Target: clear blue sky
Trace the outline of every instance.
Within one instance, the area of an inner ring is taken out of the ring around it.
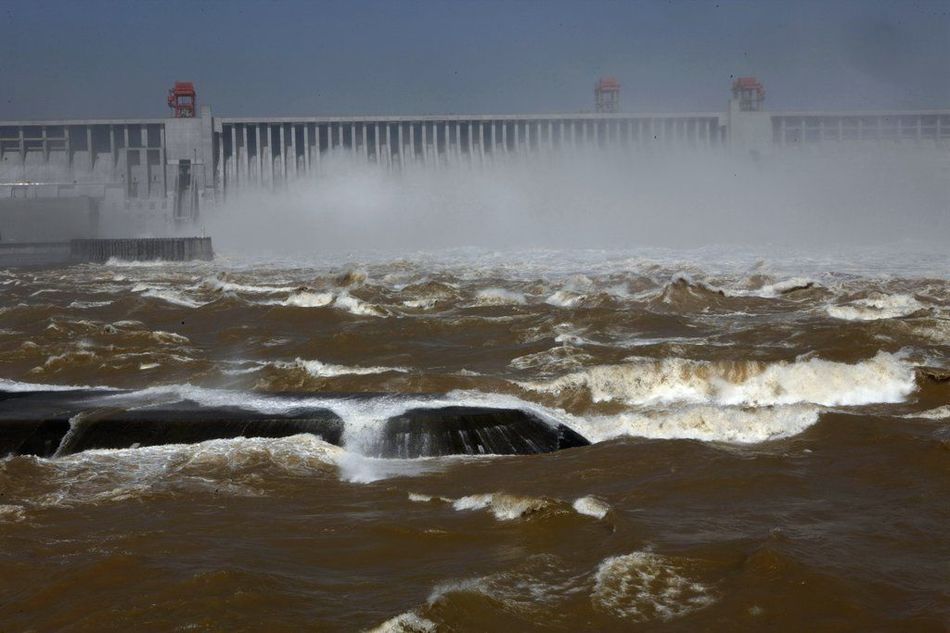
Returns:
[[[729,2],[468,1],[213,2],[190,1],[132,2],[0,0],[0,119],[105,116],[165,116],[165,92],[175,79],[192,79],[197,85],[200,100],[221,115],[273,115],[531,112],[579,111],[591,108],[593,83],[600,74],[614,75],[622,82],[623,110],[720,110],[726,102],[731,75],[755,74],[766,84],[770,108],[950,108],[950,0],[921,1]]]

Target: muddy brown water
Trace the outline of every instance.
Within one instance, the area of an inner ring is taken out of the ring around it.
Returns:
[[[89,452],[49,459],[15,455],[0,459],[0,631],[496,631],[541,630],[563,631],[946,631],[950,621],[950,292],[947,259],[920,258],[886,271],[871,262],[719,262],[678,256],[461,253],[454,255],[350,258],[347,262],[245,262],[234,258],[199,264],[77,266],[61,269],[0,271],[0,389],[29,391],[69,384],[130,389],[141,399],[268,407],[269,392],[301,391],[322,407],[327,392],[393,393],[403,399],[372,398],[330,403],[346,424],[342,448],[308,435]],[[412,394],[433,394],[444,404],[522,407],[563,423],[593,441],[591,446],[531,456],[465,456],[408,460],[373,459],[366,450],[383,419],[419,404]]]

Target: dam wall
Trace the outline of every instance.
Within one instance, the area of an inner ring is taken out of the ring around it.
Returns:
[[[33,235],[42,234],[45,241],[57,241],[75,238],[88,238],[98,235],[99,219],[98,198],[87,195],[68,196],[23,198],[19,197],[0,198],[0,244],[30,242]]]
[[[73,261],[80,262],[103,263],[113,258],[125,261],[181,261],[204,260],[209,261],[213,259],[213,251],[210,237],[188,237],[186,238],[144,238],[122,239],[75,239],[70,241],[70,256]]]
[[[70,237],[115,237],[132,234],[157,220],[171,227],[195,223],[202,210],[245,188],[278,189],[299,178],[319,179],[325,162],[339,156],[395,170],[418,166],[433,168],[451,165],[476,166],[497,161],[530,161],[557,152],[687,152],[714,151],[757,155],[832,147],[884,148],[891,147],[950,149],[950,110],[864,112],[748,111],[734,98],[724,112],[672,113],[603,113],[326,117],[213,117],[209,106],[203,106],[194,118],[30,121],[0,121],[0,241],[19,238],[10,227],[20,222],[10,208],[29,206],[17,200],[89,198],[97,206],[101,227],[112,227],[113,235],[77,234]],[[22,237],[40,241],[52,239],[40,233]]]
[[[174,261],[178,262],[200,260],[209,261],[214,258],[211,237],[184,237],[178,238],[84,239],[74,239],[52,242],[0,242],[0,267],[47,266],[82,263],[105,263],[112,259],[127,261]]]

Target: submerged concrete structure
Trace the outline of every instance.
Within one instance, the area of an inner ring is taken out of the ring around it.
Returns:
[[[478,165],[505,160],[529,160],[556,152],[614,151],[619,152],[726,151],[754,155],[832,145],[893,145],[950,148],[950,110],[863,112],[769,112],[762,107],[763,89],[751,78],[740,78],[733,87],[733,98],[725,112],[665,113],[595,113],[482,115],[255,117],[214,117],[210,107],[202,106],[194,116],[147,119],[0,121],[0,241],[60,239],[43,237],[51,225],[66,226],[72,238],[128,236],[159,218],[168,226],[192,223],[204,210],[244,188],[280,188],[300,178],[320,179],[323,162],[342,156],[388,169],[405,169],[414,166]]]

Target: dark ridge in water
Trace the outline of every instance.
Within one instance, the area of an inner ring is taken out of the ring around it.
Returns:
[[[0,393],[0,455],[63,456],[93,449],[115,449],[174,444],[191,444],[209,440],[248,437],[280,438],[303,433],[313,434],[334,445],[342,445],[345,422],[328,408],[297,405],[284,413],[261,412],[234,406],[205,406],[192,400],[127,409],[116,400],[103,399],[123,392],[46,391],[42,392]],[[378,457],[410,458],[466,454],[537,454],[590,444],[586,439],[563,425],[552,425],[525,411],[514,409],[451,406],[411,409],[386,421],[381,432]],[[301,394],[274,397],[293,403]],[[352,394],[362,399],[373,399],[363,394]]]
[[[191,444],[214,439],[230,439],[240,437],[257,437],[276,438],[308,433],[315,435],[332,444],[339,445],[342,439],[343,421],[332,411],[322,408],[306,408],[287,414],[266,414],[233,407],[203,407],[194,403],[184,402],[172,406],[128,411],[94,412],[73,422],[71,431],[63,440],[56,455],[66,455],[92,449],[111,449],[172,444]]]
[[[554,426],[523,410],[456,406],[433,409],[411,409],[386,421],[379,456],[386,457],[411,458],[460,454],[496,454],[501,455],[545,453],[563,449],[589,445],[588,440],[561,424]]]
[[[0,456],[17,455],[33,455],[41,457],[50,457],[54,455],[71,427],[71,419],[81,411],[80,402],[90,397],[91,391],[72,390],[68,391],[0,391]],[[107,395],[115,392],[98,392],[98,395]]]
[[[0,423],[0,456],[21,455],[33,455],[41,457],[49,457],[54,455],[70,427],[69,419],[29,420],[12,420],[2,419]]]
[[[129,410],[112,406],[101,407],[101,397],[118,392],[67,392],[4,393],[0,398],[0,455],[16,454],[46,457],[66,455],[93,449],[112,449],[173,444],[191,444],[213,439],[226,439],[240,437],[257,437],[278,438],[309,432],[337,446],[341,443],[343,422],[334,412],[324,408],[302,407],[285,414],[262,413],[231,406],[207,407],[188,400],[166,405]]]

